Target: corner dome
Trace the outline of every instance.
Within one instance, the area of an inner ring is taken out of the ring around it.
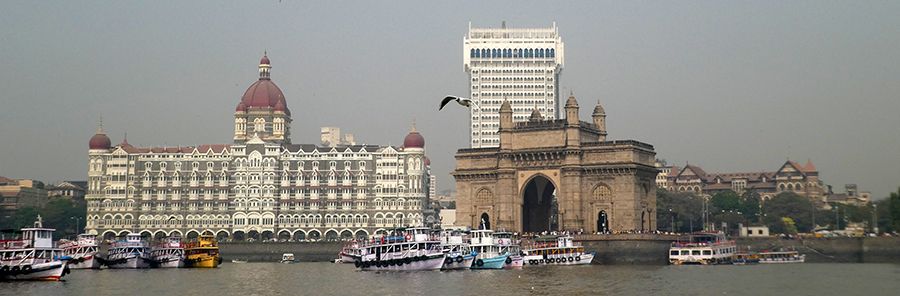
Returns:
[[[412,131],[405,137],[403,146],[406,148],[424,148],[425,144],[424,137],[416,130],[414,126]]]
[[[89,142],[89,148],[92,150],[109,150],[111,146],[111,142],[109,137],[103,133],[102,128],[93,136],[92,136]]]
[[[600,104],[599,101],[598,103],[594,109],[593,111],[593,115],[597,115],[606,114],[604,109],[603,108]]]
[[[577,102],[575,98],[574,97],[573,93],[570,92],[570,95],[566,102],[565,107],[568,108],[572,107],[577,108],[579,107]]]
[[[427,156],[424,161],[424,162],[426,166],[430,166],[431,164],[430,160]]]
[[[266,65],[270,64],[270,62],[268,58],[267,59],[267,55],[263,55],[265,56],[261,59],[260,64],[262,64]]]
[[[538,107],[535,107],[531,115],[530,120],[533,121],[541,121],[542,119],[542,117],[540,113],[537,108]]]
[[[240,102],[236,108],[236,112],[245,112],[247,111],[247,107],[243,102]]]

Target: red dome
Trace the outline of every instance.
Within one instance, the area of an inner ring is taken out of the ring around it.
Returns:
[[[430,160],[427,156],[424,161],[424,162],[426,166],[430,166]]]
[[[413,130],[405,137],[403,146],[406,148],[424,148],[425,145],[425,141],[422,135],[418,133],[414,127]]]
[[[236,112],[245,112],[247,111],[247,107],[243,102],[240,102],[236,108]]]
[[[242,97],[242,103],[249,108],[274,108],[279,102],[283,104],[285,109],[285,112],[288,113],[285,100],[282,92],[268,77],[261,77],[258,81],[251,85]]]
[[[268,64],[266,65],[270,64],[270,62],[266,55],[263,55],[265,56],[261,59],[260,64]]]
[[[91,150],[110,150],[111,142],[108,136],[101,132],[103,131],[99,131],[89,140],[89,146]]]
[[[274,111],[279,111],[284,112],[288,115],[290,115],[290,111],[285,108],[284,104],[280,101],[276,103],[276,104],[274,107]]]

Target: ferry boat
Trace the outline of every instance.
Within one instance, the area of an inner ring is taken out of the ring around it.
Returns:
[[[342,250],[339,254],[341,263],[349,263],[351,264],[360,259],[359,250],[359,243],[355,242],[350,244],[345,245]]]
[[[58,244],[58,248],[62,249],[65,256],[71,257],[68,263],[68,267],[71,269],[99,269],[101,265],[99,258],[96,257],[99,249],[97,241],[96,235],[92,234],[79,234],[76,240],[72,241],[60,241]]]
[[[141,235],[136,233],[130,233],[126,235],[126,239],[114,242],[109,248],[106,263],[107,266],[112,269],[126,269],[149,268],[153,260],[150,256],[149,249],[146,242],[142,240]]]
[[[187,243],[184,248],[185,258],[185,267],[204,268],[216,268],[221,262],[217,241],[213,235],[200,235],[195,241]]]
[[[501,269],[508,261],[512,262],[509,251],[502,251],[499,239],[495,239],[493,230],[474,230],[470,232],[470,246],[473,251],[477,252],[475,261],[471,267],[471,269]]]
[[[584,247],[575,243],[573,236],[546,236],[535,239],[533,242],[522,247],[522,252],[526,264],[531,266],[538,265],[589,265],[592,261],[595,253],[586,253]]]
[[[796,251],[764,251],[759,254],[759,263],[801,263],[805,262],[805,254],[800,254]]]
[[[431,235],[429,228],[417,227],[398,231],[396,235],[374,238],[371,243],[361,244],[360,249],[360,259],[354,262],[355,266],[366,271],[405,271],[428,270],[440,270],[447,256],[441,249],[440,241]]]
[[[151,257],[156,267],[165,268],[182,268],[185,266],[184,255],[185,251],[184,246],[181,242],[181,237],[174,236],[165,238],[165,241],[155,245],[151,250]]]
[[[760,261],[760,257],[758,253],[749,251],[736,251],[732,256],[732,264],[737,265],[745,265],[758,264]]]
[[[58,281],[61,277],[70,272],[67,261],[59,258],[62,254],[62,250],[53,246],[52,234],[55,229],[43,228],[40,215],[32,228],[22,228],[22,239],[0,240],[0,281],[7,280],[33,280]]]
[[[293,253],[284,253],[280,262],[281,263],[296,263],[295,257]]]
[[[443,252],[447,254],[442,269],[446,270],[461,269],[469,269],[472,265],[478,252],[472,251],[464,236],[464,232],[457,230],[448,230],[440,233],[440,241]]]
[[[514,237],[512,232],[495,232],[493,235],[501,253],[509,253],[509,257],[505,262],[502,268],[506,269],[513,268],[522,268],[524,265],[524,256],[521,255],[520,248],[521,241]]]
[[[735,242],[727,239],[722,231],[716,232],[698,232],[691,235],[691,241],[687,242],[673,242],[669,251],[669,263],[674,265],[687,264],[703,264],[701,265],[731,263],[732,256],[736,251],[736,247]]]

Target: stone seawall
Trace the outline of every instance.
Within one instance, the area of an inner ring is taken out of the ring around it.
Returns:
[[[795,250],[806,255],[806,262],[815,263],[900,263],[900,237],[846,237],[789,239],[770,237],[761,238],[734,238],[739,249],[757,251],[778,249]],[[684,240],[688,237],[663,235],[633,234],[621,235],[579,235],[574,239],[584,245],[587,252],[596,252],[594,263],[611,265],[620,264],[665,265],[668,261],[668,249],[673,241]],[[344,243],[248,243],[224,242],[219,244],[222,260],[241,259],[255,261],[279,262],[283,253],[293,253],[297,260],[306,262],[315,261],[327,261],[338,258]]]

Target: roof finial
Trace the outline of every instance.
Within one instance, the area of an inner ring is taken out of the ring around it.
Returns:
[[[413,128],[412,132],[417,132],[416,129],[416,120],[414,115],[413,122]]]
[[[97,132],[102,134],[103,133],[102,128],[102,115],[100,118],[99,131]]]

